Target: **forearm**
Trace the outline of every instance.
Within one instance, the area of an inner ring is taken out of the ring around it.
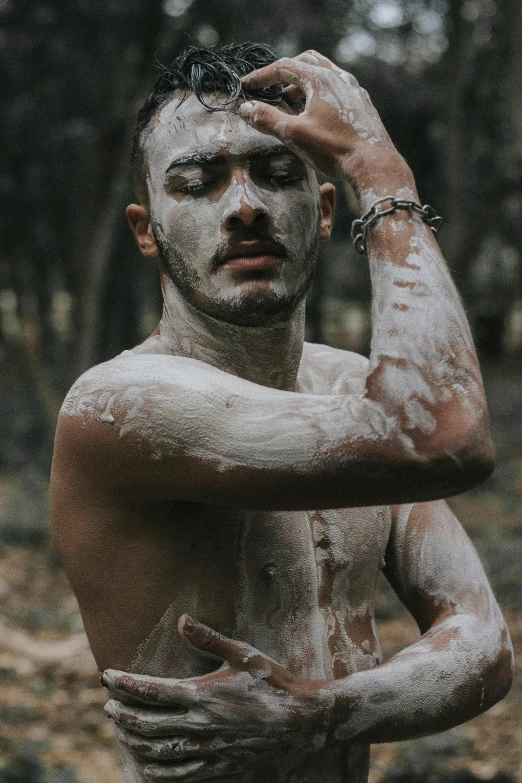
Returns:
[[[431,231],[416,213],[402,211],[379,219],[370,232],[367,244],[373,290],[373,321],[371,354],[364,401],[348,411],[346,428],[338,428],[344,444],[337,451],[342,459],[375,461],[375,465],[393,468],[379,483],[398,480],[405,467],[412,470],[412,487],[429,485],[427,499],[466,490],[488,476],[494,462],[484,393],[478,364],[465,315],[457,293]],[[292,101],[301,93],[307,103],[303,113],[283,112],[260,101],[245,103],[241,110],[242,116],[255,128],[275,136],[327,176],[346,178],[354,188],[363,213],[379,198],[388,195],[418,200],[411,171],[392,143],[370,99],[351,74],[346,73],[316,52],[307,52],[295,59],[284,58],[243,78],[246,89],[267,87],[284,82],[291,85]]]
[[[441,623],[427,633],[415,644],[405,649],[385,664],[370,670],[358,672],[342,680],[335,681],[329,689],[335,696],[335,706],[332,711],[331,740],[334,744],[341,742],[393,742],[446,730],[475,716],[490,707],[505,695],[511,683],[512,650],[504,626],[482,624],[479,618],[457,615]]]
[[[371,354],[367,386],[367,397],[381,404],[388,415],[398,416],[405,439],[415,452],[429,459],[446,452],[465,465],[477,459],[487,469],[493,458],[486,404],[480,371],[467,320],[457,291],[432,232],[417,213],[399,210],[378,220],[369,233],[367,247],[373,289]],[[351,159],[349,177],[356,191],[363,213],[380,197],[391,195],[419,202],[412,173],[400,155],[387,149],[360,164]]]

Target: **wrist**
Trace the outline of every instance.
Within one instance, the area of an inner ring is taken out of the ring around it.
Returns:
[[[346,677],[325,683],[323,697],[329,699],[330,710],[329,708],[327,736],[326,744],[330,747],[338,747],[355,742],[359,731],[357,716],[361,701],[361,694],[359,689],[358,672]]]
[[[387,195],[375,200],[370,208],[359,218],[353,221],[351,228],[351,234],[354,246],[361,253],[366,253],[368,236],[374,227],[381,219],[390,215],[395,215],[406,212],[408,213],[407,220],[411,223],[411,214],[417,214],[432,229],[433,234],[437,233],[442,223],[442,219],[430,205],[423,206],[403,195],[407,189],[403,188],[395,196]],[[395,221],[392,229],[393,233],[397,231],[397,222]]]
[[[361,213],[366,212],[376,200],[384,196],[389,195],[411,200],[418,201],[418,196],[412,171],[402,156],[395,150],[388,147],[378,149],[365,147],[358,150],[343,163],[342,168],[343,177],[349,181],[358,200]]]
[[[293,691],[299,705],[299,731],[317,738],[321,737],[324,743],[331,746],[337,744],[334,735],[336,724],[335,720],[336,708],[336,693],[332,686],[335,681],[325,680],[302,680]]]

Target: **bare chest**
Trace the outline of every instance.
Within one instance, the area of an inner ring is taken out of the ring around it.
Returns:
[[[374,508],[312,512],[258,512],[201,508],[190,512],[192,519],[178,520],[185,531],[192,530],[192,542],[173,550],[172,566],[176,579],[172,586],[171,603],[152,633],[141,647],[134,665],[142,671],[149,670],[153,658],[155,671],[164,673],[165,662],[182,655],[190,670],[175,672],[179,676],[200,673],[198,667],[194,670],[183,645],[179,650],[175,625],[180,614],[186,611],[226,633],[250,643],[300,675],[310,678],[332,678],[375,665],[381,655],[373,618],[373,601],[375,581],[380,568],[389,534],[390,518],[388,509]]]

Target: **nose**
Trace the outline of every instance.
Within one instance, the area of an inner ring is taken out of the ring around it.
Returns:
[[[230,204],[223,217],[223,225],[226,230],[232,231],[243,226],[258,226],[267,225],[269,221],[269,216],[267,208],[252,188],[248,187],[244,182],[235,186],[231,195]]]

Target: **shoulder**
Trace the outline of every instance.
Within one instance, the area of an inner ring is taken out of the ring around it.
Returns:
[[[364,393],[369,363],[368,359],[360,354],[335,348],[320,344],[304,343],[303,352],[298,378],[301,391],[317,394],[360,394]]]
[[[194,392],[204,389],[210,400],[214,397],[212,389],[220,384],[211,382],[215,373],[222,374],[218,370],[195,360],[170,355],[136,354],[129,352],[92,368],[79,377],[68,392],[61,408],[56,431],[53,465],[55,480],[58,475],[78,471],[83,475],[96,475],[101,482],[116,465],[118,474],[130,473],[141,456],[156,459],[158,443],[167,436],[174,445],[192,430],[182,425],[193,415],[192,404]]]
[[[203,380],[208,383],[210,374],[221,372],[210,366],[193,359],[168,355],[126,352],[105,363],[95,366],[79,377],[68,392],[61,409],[60,416],[65,417],[95,418],[103,420],[103,412],[110,408],[111,401],[117,397],[120,404],[124,399],[129,403],[138,401],[141,395],[148,392],[159,392],[163,389],[172,392],[177,388],[184,392],[196,386]]]
[[[202,434],[220,426],[223,412],[231,406],[231,400],[249,400],[253,390],[257,391],[257,399],[275,394],[273,390],[253,384],[198,360],[184,357],[161,354],[135,354],[131,352],[94,367],[81,376],[70,389],[61,408],[54,447],[59,453],[84,451],[87,443],[92,454],[94,449],[109,454],[133,451],[134,446],[145,449],[151,458],[156,459],[160,443],[167,443],[172,452],[188,448],[188,443],[201,442]]]

